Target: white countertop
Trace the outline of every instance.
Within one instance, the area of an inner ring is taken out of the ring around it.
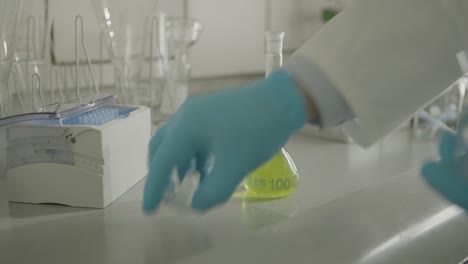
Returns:
[[[456,264],[468,255],[468,217],[464,212],[442,200],[427,187],[418,175],[422,161],[435,156],[436,149],[433,143],[411,140],[407,133],[399,132],[370,149],[365,150],[353,145],[346,145],[298,136],[291,140],[287,147],[300,172],[300,182],[294,195],[285,199],[266,202],[246,203],[234,199],[224,206],[202,216],[172,211],[164,207],[158,214],[148,217],[141,213],[142,182],[104,210],[87,209],[48,205],[10,204],[10,218],[0,223],[0,263],[70,264],[77,263],[97,264],[110,263],[269,263],[443,263]]]

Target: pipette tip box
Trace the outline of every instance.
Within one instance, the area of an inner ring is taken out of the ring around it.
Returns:
[[[147,172],[147,154],[151,131],[151,116],[149,108],[136,106],[126,117],[113,120],[100,125],[68,125],[64,122],[65,135],[70,144],[68,151],[73,154],[69,156],[70,162],[34,162],[10,168],[7,173],[8,193],[9,200],[14,202],[35,203],[47,203],[60,204],[77,207],[104,208],[110,204],[146,176]],[[50,152],[56,150],[46,150]]]

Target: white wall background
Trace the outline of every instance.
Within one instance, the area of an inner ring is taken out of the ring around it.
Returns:
[[[321,26],[320,17],[320,6],[324,0],[188,0],[188,8],[189,16],[202,22],[204,30],[199,41],[192,49],[191,56],[193,67],[193,77],[209,77],[263,72],[264,34],[265,29],[281,30],[286,32],[285,49],[291,51],[295,49]],[[99,26],[90,2],[86,0],[79,1],[69,0],[49,0],[50,6],[50,12],[54,17],[55,56],[59,62],[70,62],[74,60],[74,17],[78,14],[83,16],[85,23],[85,38],[92,60],[99,59]],[[183,12],[183,0],[158,0],[161,11],[174,16],[181,16]]]

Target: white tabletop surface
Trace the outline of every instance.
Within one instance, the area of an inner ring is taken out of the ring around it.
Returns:
[[[70,264],[77,263],[95,264],[108,263],[188,263],[282,263],[440,263],[457,264],[468,255],[468,217],[463,211],[447,203],[429,189],[419,177],[419,167],[424,160],[436,156],[436,149],[433,143],[412,140],[406,132],[399,132],[372,148],[365,150],[353,145],[335,143],[298,136],[292,139],[287,146],[300,172],[300,181],[297,191],[289,198],[266,202],[246,203],[234,199],[224,206],[201,216],[163,208],[155,216],[144,216],[141,210],[143,182],[136,186],[104,210],[73,208],[55,205],[10,204],[10,216],[0,224],[0,263]]]

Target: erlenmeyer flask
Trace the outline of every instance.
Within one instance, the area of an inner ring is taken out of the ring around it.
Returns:
[[[245,198],[272,199],[286,197],[295,191],[297,184],[298,176],[298,172],[292,159],[287,151],[283,147],[280,152],[269,161],[253,172],[244,180],[244,185],[246,189]],[[265,36],[266,40],[266,54],[265,63],[267,76],[274,70],[282,65],[282,49],[284,36],[284,32],[266,32]]]

